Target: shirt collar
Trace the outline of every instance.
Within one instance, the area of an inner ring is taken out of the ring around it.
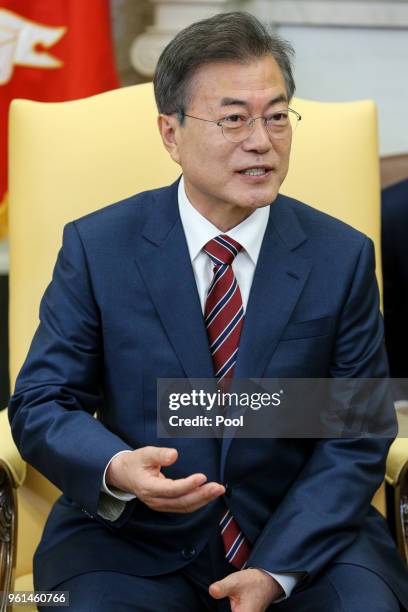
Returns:
[[[189,200],[185,191],[184,180],[181,176],[178,188],[178,200],[180,216],[186,239],[191,261],[197,257],[207,242],[217,236],[222,232],[202,215],[194,207]],[[224,234],[229,236],[241,244],[243,248],[248,254],[252,261],[256,265],[269,217],[269,206],[265,206],[260,208],[255,209],[254,212],[239,224]]]

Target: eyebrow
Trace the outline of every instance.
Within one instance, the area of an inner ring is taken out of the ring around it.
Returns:
[[[248,106],[248,101],[242,100],[235,98],[225,97],[222,98],[220,103],[222,107],[225,106]],[[276,104],[282,102],[288,103],[287,97],[283,94],[282,94],[270,100],[265,106],[268,107]]]

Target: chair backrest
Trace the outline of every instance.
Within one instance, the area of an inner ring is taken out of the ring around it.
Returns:
[[[156,124],[156,111],[151,83],[121,89],[73,102],[48,104],[22,100],[14,101],[11,112],[10,173],[10,361],[12,385],[26,354],[38,321],[38,307],[41,296],[49,280],[61,240],[63,224],[79,216],[140,191],[168,184],[178,176],[179,168],[170,158],[162,145]],[[346,221],[372,237],[379,253],[380,215],[380,187],[376,132],[376,116],[374,103],[369,101],[346,103],[325,103],[295,99],[292,104],[303,116],[294,136],[290,169],[282,191]]]
[[[121,89],[74,102],[47,104],[17,99],[12,105],[10,131],[10,367],[12,388],[38,322],[38,308],[41,296],[51,277],[52,270],[61,241],[63,225],[74,218],[143,190],[168,184],[179,175],[179,167],[172,162],[162,145],[156,125],[156,111],[151,83]],[[369,235],[376,244],[378,270],[380,265],[380,188],[376,133],[376,116],[374,104],[368,101],[330,104],[296,99],[291,105],[304,116],[295,133],[290,171],[281,191],[307,202],[347,222]],[[32,469],[28,467],[26,485],[19,491],[19,541],[16,576],[30,571],[32,552],[40,535],[50,502],[58,492]]]

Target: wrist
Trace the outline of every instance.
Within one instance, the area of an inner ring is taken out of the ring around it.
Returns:
[[[126,473],[126,456],[129,452],[121,452],[114,456],[110,462],[106,470],[105,477],[105,482],[108,487],[116,489],[123,491],[128,491],[125,480],[124,476]]]
[[[286,594],[281,584],[267,571],[262,568],[251,568],[257,570],[262,576],[262,580],[266,586],[269,592],[270,596],[270,601],[271,603],[277,600],[284,598]]]

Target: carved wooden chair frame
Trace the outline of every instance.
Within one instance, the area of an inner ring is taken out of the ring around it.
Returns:
[[[17,528],[17,495],[12,476],[7,466],[0,459],[0,594],[4,594],[0,599],[0,612],[6,612],[7,608],[7,594],[13,587],[16,562]]]
[[[0,459],[0,592],[3,596],[0,600],[0,612],[7,612],[7,600],[6,593],[13,589],[16,560],[17,530],[17,494],[10,471]],[[402,556],[408,567],[408,463],[402,471],[397,486],[393,486],[387,483],[386,488],[387,514],[390,527]]]

